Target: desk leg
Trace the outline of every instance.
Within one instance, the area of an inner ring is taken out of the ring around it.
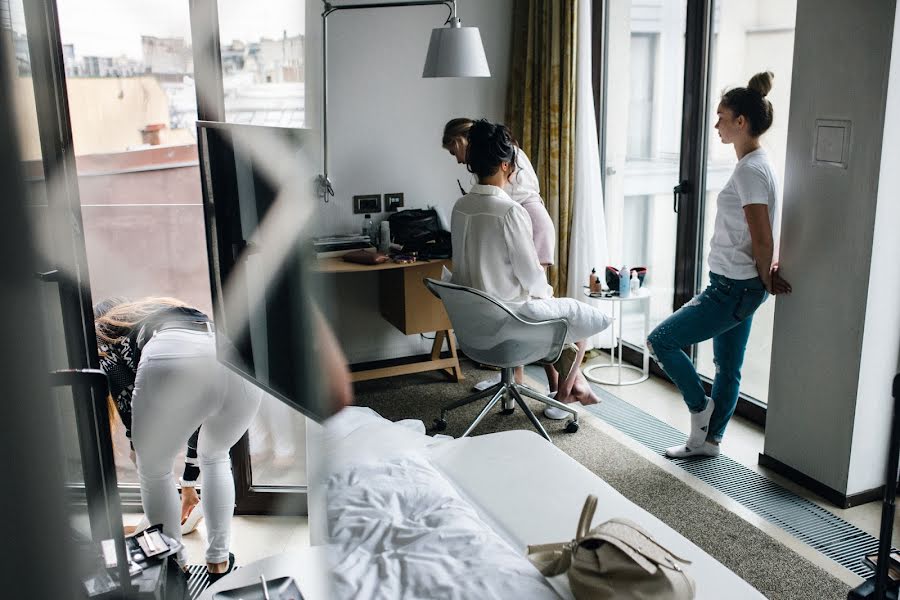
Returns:
[[[459,365],[455,335],[452,330],[446,332],[447,334],[448,344],[451,355],[455,362],[455,367],[449,370],[452,379],[456,382],[463,380],[464,376]]]
[[[444,340],[447,340],[448,346],[454,366],[442,370],[456,383],[464,378],[458,360],[455,337],[450,330],[436,331],[431,354],[431,361],[439,360]]]

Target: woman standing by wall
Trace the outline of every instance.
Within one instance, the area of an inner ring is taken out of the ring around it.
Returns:
[[[772,86],[773,73],[763,72],[753,76],[747,86],[731,89],[723,95],[717,109],[718,119],[715,126],[723,144],[733,144],[738,160],[732,176],[718,195],[716,216],[709,254],[710,282],[708,287],[655,328],[648,338],[648,347],[658,363],[680,390],[691,414],[691,429],[686,444],[666,449],[666,455],[673,458],[718,455],[725,430],[737,404],[743,359],[754,313],[770,294],[790,293],[791,287],[780,275],[774,261],[774,221],[779,202],[779,186],[770,160],[759,139],[773,123],[773,107],[766,97]],[[707,397],[694,365],[682,349],[712,338],[716,370],[711,397]]]

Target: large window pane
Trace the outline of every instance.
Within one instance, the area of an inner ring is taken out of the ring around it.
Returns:
[[[189,3],[182,0],[160,0],[150,3],[124,3],[113,0],[59,0],[60,30],[65,49],[66,73],[92,293],[95,301],[110,297],[174,296],[212,315],[196,136],[197,113]],[[294,127],[303,125],[303,1],[269,0],[254,3],[219,0],[227,120]],[[305,483],[305,424],[300,416],[284,415],[281,404],[265,396],[262,411],[251,431],[254,483],[301,485]],[[138,483],[121,422],[114,433],[120,484]],[[182,455],[175,462],[179,473]]]
[[[243,0],[219,0],[218,4],[226,117],[227,122],[298,128],[304,127],[305,37],[305,0],[261,0],[254,2]]]
[[[733,87],[746,85],[752,75],[769,69],[775,76],[773,88],[768,97],[773,104],[775,115],[772,127],[761,139],[783,186],[796,10],[796,0],[749,0],[745,2],[716,2],[715,14],[711,88],[712,93],[711,106],[716,107],[723,92]],[[741,392],[763,401],[767,401],[775,300],[770,299],[756,312],[742,370]],[[711,125],[707,161],[707,184],[706,207],[703,219],[703,286],[708,285],[708,269],[706,261],[715,218],[717,194],[727,182],[737,161],[733,147],[722,144],[715,130]],[[697,359],[698,372],[711,378],[715,375],[712,351],[712,341],[699,344]]]
[[[297,128],[305,127],[305,0],[262,0],[251,3],[241,0],[218,0],[226,121],[231,123]],[[301,486],[306,484],[306,419],[267,393],[263,397],[259,412],[250,430],[250,444],[252,484],[256,486]]]
[[[672,187],[678,183],[680,146],[686,2],[645,2],[637,0],[610,0],[607,73],[608,87],[604,125],[606,129],[606,179],[605,200],[610,256],[613,265],[643,266],[649,269],[644,284],[651,289],[651,328],[672,313],[677,218],[672,208]],[[644,343],[644,331],[640,303],[625,303],[624,339],[639,346]]]
[[[95,301],[110,297],[174,296],[211,313],[211,306],[195,134],[196,111],[188,3],[178,0],[162,0],[150,3],[126,3],[109,0],[58,0],[60,31],[63,43],[68,96],[92,294]],[[119,482],[132,485],[138,482],[121,422],[116,423],[113,431]]]

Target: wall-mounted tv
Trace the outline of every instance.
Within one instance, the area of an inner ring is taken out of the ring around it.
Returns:
[[[306,235],[316,206],[313,190],[315,167],[311,159],[317,140],[309,130],[199,121],[197,127],[208,254],[219,360],[266,391],[313,419],[320,420],[328,415],[321,395],[318,391],[313,341],[312,294],[305,271],[309,246]]]

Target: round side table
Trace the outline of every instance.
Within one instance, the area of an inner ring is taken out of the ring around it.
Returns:
[[[626,298],[622,298],[617,295],[603,296],[591,295],[587,289],[584,294],[594,300],[612,302],[612,325],[614,329],[618,320],[618,356],[614,345],[611,350],[610,362],[606,364],[593,364],[583,369],[583,374],[589,381],[600,384],[622,386],[640,383],[649,379],[649,362],[650,356],[646,343],[646,339],[649,334],[650,310],[650,301],[651,295],[649,289],[643,288]],[[644,341],[641,345],[643,359],[641,368],[625,363],[623,359],[623,304],[629,302],[641,302],[643,309]],[[630,377],[623,380],[623,374],[627,370],[638,374],[637,378]],[[614,370],[610,375],[603,377],[595,373],[604,370]]]

